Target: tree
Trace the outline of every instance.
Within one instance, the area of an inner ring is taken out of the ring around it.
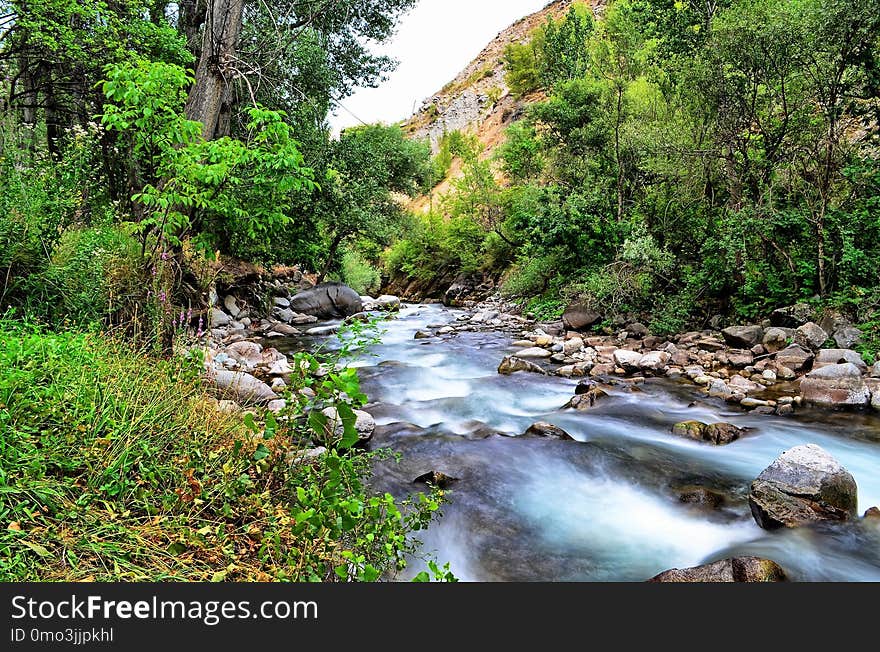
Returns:
[[[431,174],[430,149],[427,144],[408,140],[398,126],[373,125],[346,130],[332,146],[330,157],[330,169],[320,191],[315,198],[315,211],[318,216],[328,243],[324,265],[319,275],[319,281],[324,279],[336,261],[337,253],[344,242],[362,236],[379,243],[388,243],[394,234],[395,225],[403,218],[404,212],[396,196],[414,194]]]

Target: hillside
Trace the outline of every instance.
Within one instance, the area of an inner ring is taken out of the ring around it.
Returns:
[[[403,126],[407,134],[416,139],[428,140],[436,152],[439,141],[445,133],[457,130],[476,135],[486,148],[487,155],[502,142],[504,130],[520,115],[525,105],[543,98],[543,93],[538,93],[515,100],[505,80],[504,52],[509,44],[527,42],[532,33],[549,19],[557,19],[566,13],[576,0],[556,0],[537,12],[521,19],[497,35],[476,58],[438,92],[425,100],[420,108]],[[460,162],[454,162],[449,177],[438,185],[430,195],[418,198],[410,205],[415,211],[425,211],[430,207],[432,196],[442,196],[449,189],[449,181],[460,172]],[[593,12],[599,13],[605,5],[605,0],[592,0]]]

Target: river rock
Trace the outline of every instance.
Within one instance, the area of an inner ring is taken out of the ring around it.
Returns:
[[[273,297],[273,305],[278,308],[285,309],[290,307],[290,302],[288,298],[279,296]]]
[[[783,582],[787,581],[787,577],[783,569],[773,561],[752,557],[739,557],[720,561],[696,567],[683,569],[673,569],[659,574],[649,581],[655,583],[746,583]]]
[[[498,369],[498,373],[504,375],[510,375],[519,372],[527,372],[547,375],[547,371],[531,361],[520,358],[516,356],[507,356],[501,362]]]
[[[413,484],[421,484],[430,485],[442,489],[444,489],[459,481],[459,478],[453,477],[442,472],[434,470],[420,475],[413,480]]]
[[[561,428],[552,424],[545,422],[538,422],[531,425],[524,433],[523,437],[550,439],[570,441],[574,441],[574,438]]]
[[[613,357],[615,364],[629,374],[634,373],[640,369],[639,364],[642,358],[641,354],[637,352],[624,349],[619,349],[614,352]]]
[[[807,304],[796,304],[796,305],[775,310],[771,315],[770,319],[772,326],[796,329],[811,320],[813,315],[813,309]]]
[[[236,299],[233,295],[227,295],[224,299],[223,303],[227,313],[234,319],[238,318],[241,312]]]
[[[563,322],[566,329],[573,330],[580,330],[591,327],[602,320],[602,315],[582,304],[574,303],[567,308],[563,316]]]
[[[776,362],[778,366],[785,367],[796,372],[808,369],[814,360],[814,355],[797,344],[794,344],[780,351],[776,355]]]
[[[687,486],[679,489],[679,493],[678,497],[680,502],[692,505],[698,505],[714,509],[720,508],[725,502],[725,498],[723,494],[712,490],[702,486]]]
[[[793,329],[778,327],[771,327],[765,331],[762,343],[768,353],[775,353],[789,346],[794,340],[795,330]]]
[[[734,326],[724,329],[722,332],[725,342],[732,347],[742,349],[749,349],[757,344],[761,343],[764,335],[764,329],[760,326],[750,325],[748,326]]]
[[[569,402],[566,407],[582,411],[586,411],[592,408],[599,400],[608,396],[607,392],[598,386],[594,386],[587,391],[580,394],[576,394]]]
[[[872,507],[867,510],[864,515],[864,518],[871,519],[876,521],[880,521],[880,508],[876,507]]]
[[[795,335],[795,343],[807,350],[811,350],[815,351],[819,350],[828,339],[828,333],[817,324],[813,322],[808,322],[797,329]]]
[[[877,361],[871,368],[869,375],[872,378],[880,378],[880,361]]]
[[[419,340],[432,338],[434,336],[430,332],[419,330],[414,334],[414,339]]]
[[[288,307],[284,308],[280,307],[275,307],[273,311],[273,316],[279,320],[284,323],[290,324],[294,320],[297,315],[295,312]]]
[[[539,347],[532,347],[517,352],[516,356],[523,359],[544,359],[552,357],[552,352]]]
[[[374,418],[369,413],[359,410],[354,410],[354,414],[356,418],[354,426],[360,441],[364,442],[368,441],[372,438],[376,428],[376,424]],[[344,434],[344,426],[339,416],[337,409],[332,407],[322,410],[322,414],[328,418],[328,422],[327,426],[328,432],[332,430],[333,435],[337,438],[341,438]]]
[[[225,352],[234,359],[252,369],[263,362],[262,348],[258,343],[247,341],[240,341],[231,344],[226,347]]]
[[[277,333],[283,336],[291,337],[303,335],[301,331],[293,326],[279,322],[272,325],[270,333]]]
[[[825,349],[818,352],[814,362],[814,370],[825,366],[832,365],[850,363],[856,365],[861,373],[866,373],[868,368],[861,355],[857,351],[846,349]]]
[[[641,356],[638,363],[638,368],[655,372],[660,372],[664,370],[672,357],[670,354],[664,351],[654,351]]]
[[[578,337],[573,337],[573,338],[566,340],[563,345],[563,353],[568,356],[581,351],[584,349],[584,342],[582,338]]]
[[[800,385],[802,401],[825,407],[841,408],[852,407],[865,407],[870,401],[871,395],[858,367],[851,363],[827,365],[812,371],[803,378]]]
[[[750,366],[754,363],[754,355],[750,350],[732,349],[727,353],[728,364],[733,367],[741,369]]]
[[[697,421],[687,421],[675,425],[672,431],[675,435],[698,441],[702,441],[718,445],[727,445],[738,439],[745,431],[731,424],[724,423],[708,424]]]
[[[782,527],[795,527],[812,522],[829,520],[838,521],[854,518],[857,512],[857,485],[852,475],[834,458],[814,443],[789,449],[778,458],[752,482],[749,498],[750,509],[758,525],[765,529],[776,529]]]
[[[392,295],[382,295],[375,299],[373,303],[376,309],[387,311],[399,310],[401,306],[401,301],[399,297]]]
[[[209,312],[209,324],[211,329],[217,329],[228,325],[233,320],[230,316],[218,308],[211,308]]]
[[[871,407],[876,410],[880,410],[880,379],[869,378],[864,381],[871,395]]]
[[[649,335],[649,331],[648,327],[643,324],[639,322],[635,322],[628,325],[626,329],[630,336],[638,339],[642,339]]]
[[[328,451],[326,447],[321,446],[319,447],[302,450],[291,451],[287,456],[288,464],[292,467],[297,467],[310,465],[316,462],[326,455]]]
[[[739,375],[734,375],[728,382],[729,387],[736,392],[744,393],[746,394],[759,392],[764,390],[763,386]]]
[[[247,373],[222,370],[212,370],[207,373],[207,381],[217,388],[221,397],[233,400],[242,405],[264,405],[278,398],[278,397],[267,384]]]
[[[850,326],[845,326],[834,332],[832,336],[839,347],[843,349],[850,349],[858,344],[861,339],[863,334],[859,329],[849,325]]]
[[[290,306],[293,311],[321,319],[328,319],[349,317],[363,311],[363,304],[359,294],[347,286],[339,283],[324,283],[302,292],[290,299]]]

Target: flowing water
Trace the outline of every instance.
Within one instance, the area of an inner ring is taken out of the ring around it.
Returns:
[[[880,503],[880,420],[878,416],[800,411],[795,419],[751,414],[705,397],[694,386],[653,379],[636,388],[616,387],[588,413],[561,409],[573,394],[577,381],[531,374],[498,375],[499,360],[513,351],[509,337],[491,333],[467,333],[424,340],[413,339],[416,330],[455,320],[462,313],[435,306],[407,306],[397,319],[386,323],[382,342],[354,363],[361,371],[362,387],[373,402],[367,408],[380,424],[372,447],[390,447],[402,454],[400,462],[383,462],[376,475],[379,488],[402,494],[413,491],[413,479],[435,470],[457,479],[449,488],[442,518],[419,538],[441,563],[449,561],[459,579],[473,581],[642,581],[668,568],[690,566],[731,556],[754,555],[773,559],[797,580],[880,581],[880,529],[876,520],[765,533],[752,521],[747,502],[749,483],[784,450],[809,442],[822,446],[846,466],[858,482],[860,511]],[[673,424],[692,419],[753,428],[743,439],[721,448],[672,436]],[[566,429],[578,442],[517,437],[536,421],[547,421]],[[700,486],[720,494],[724,502],[712,507],[681,502],[682,490]]]

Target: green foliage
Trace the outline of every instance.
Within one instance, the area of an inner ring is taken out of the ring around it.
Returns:
[[[362,295],[371,295],[379,290],[381,286],[381,272],[376,268],[358,252],[353,250],[346,250],[341,256],[341,281]]]
[[[0,322],[0,488],[0,580],[168,581],[375,580],[402,567],[419,544],[409,535],[425,527],[441,506],[442,492],[422,493],[404,501],[370,491],[365,483],[375,456],[349,450],[357,437],[347,416],[365,401],[355,372],[341,367],[318,379],[313,375],[321,363],[332,369],[339,359],[301,356],[294,367],[302,372],[291,387],[291,413],[282,417],[222,414],[200,386],[201,362],[198,349],[170,361],[146,357],[123,342],[95,333],[52,333],[18,321]],[[346,423],[344,436],[322,457],[294,465],[290,463],[314,437],[326,442],[322,425],[316,433],[302,413],[335,404]],[[293,398],[303,386],[311,386],[317,395],[308,405]],[[350,351],[366,341],[357,334],[342,351]]]
[[[154,232],[173,246],[180,246],[183,236],[193,235],[209,246],[220,240],[228,241],[229,233],[242,233],[252,240],[268,230],[289,223],[290,217],[280,208],[291,192],[315,188],[311,170],[307,168],[282,114],[261,108],[250,108],[246,141],[228,137],[206,142],[201,135],[201,125],[186,118],[183,108],[190,79],[182,68],[167,64],[142,61],[135,65],[119,65],[108,67],[103,90],[111,104],[106,105],[102,121],[108,128],[126,137],[133,156],[138,160],[142,182],[135,188],[134,201],[145,209],[138,223],[139,230],[146,237]]]

